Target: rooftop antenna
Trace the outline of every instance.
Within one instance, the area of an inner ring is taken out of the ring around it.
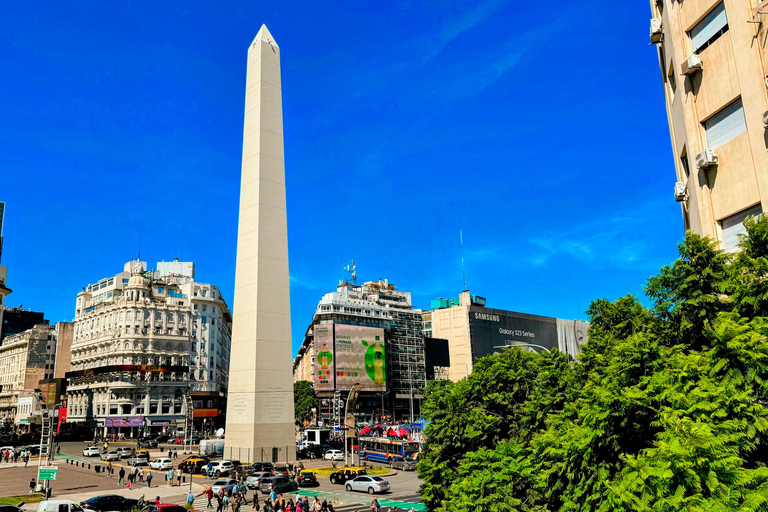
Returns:
[[[460,234],[461,256],[462,266],[463,286],[463,290],[466,291],[467,289],[466,281],[465,264],[464,252],[463,239],[463,235],[462,224],[460,221]]]
[[[350,273],[353,281],[353,284],[356,284],[356,267],[354,257],[353,255],[351,262],[351,264],[346,266],[344,269],[346,272]]]
[[[139,241],[138,252],[138,256],[137,258],[140,263],[141,259],[140,255],[141,247],[141,231],[139,234]]]

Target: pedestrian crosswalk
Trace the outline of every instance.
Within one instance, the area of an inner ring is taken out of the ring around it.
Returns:
[[[310,503],[314,503],[316,496],[320,501],[324,498],[330,502],[336,512],[353,512],[358,510],[362,511],[369,512],[370,502],[365,498],[361,498],[354,500],[350,500],[350,496],[339,493],[312,491],[308,491],[302,490],[299,494],[302,498],[305,496],[309,497]],[[209,507],[208,500],[204,494],[196,497],[193,504],[195,510],[216,512],[217,506],[217,500],[213,498]],[[379,498],[382,507],[397,507],[404,511],[408,511],[412,506],[417,510],[425,510],[422,505],[414,503],[400,502]],[[241,512],[251,512],[253,509],[253,502],[254,494],[251,490],[247,496],[248,501],[241,508]],[[260,493],[255,494],[263,510],[263,502],[267,496]],[[296,501],[296,494],[284,495],[287,501],[289,499]],[[231,504],[229,509],[223,512],[231,512]]]

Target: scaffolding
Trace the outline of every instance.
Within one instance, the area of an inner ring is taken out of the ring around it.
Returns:
[[[394,393],[393,404],[396,411],[400,411],[403,417],[408,410],[408,416],[411,421],[415,420],[414,411],[420,409],[414,406],[414,402],[422,399],[426,383],[426,373],[425,368],[422,313],[418,310],[404,310],[392,309],[392,321],[390,325],[388,346],[391,384],[390,388]]]

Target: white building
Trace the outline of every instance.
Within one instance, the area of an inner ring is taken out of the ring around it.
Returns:
[[[145,262],[135,260],[125,264],[123,272],[88,286],[77,295],[74,332],[71,354],[71,371],[67,373],[68,421],[104,433],[123,433],[127,436],[139,435],[140,430],[157,432],[167,427],[172,431],[184,421],[184,395],[188,393],[199,403],[209,427],[217,425],[228,380],[231,337],[231,313],[217,286],[195,282],[193,262],[159,262],[156,270],[147,271]]]

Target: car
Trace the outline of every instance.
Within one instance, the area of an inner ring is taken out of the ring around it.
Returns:
[[[389,490],[390,488],[389,482],[377,476],[360,476],[347,482],[345,487],[346,491],[360,491],[367,492],[372,495],[378,492],[384,492]]]
[[[137,441],[137,448],[145,448],[154,449],[158,448],[158,444],[156,440],[152,439],[141,439]]]
[[[339,461],[344,461],[344,453],[340,450],[332,449],[326,451],[323,457],[325,461],[326,460]]]
[[[164,470],[173,468],[173,463],[171,459],[167,458],[159,458],[149,462],[149,466],[153,469]]]
[[[271,472],[263,471],[258,472],[254,472],[247,476],[246,481],[246,485],[249,489],[254,490],[260,488],[261,479],[266,478],[270,478],[273,476]]]
[[[261,479],[260,485],[260,489],[263,494],[268,494],[274,491],[279,494],[285,492],[292,492],[298,490],[298,484],[294,481],[282,476],[275,476]]]
[[[127,498],[117,495],[106,495],[91,498],[80,503],[81,506],[86,510],[91,510],[99,512],[110,512],[114,511],[125,512],[129,511],[136,507],[139,500]]]
[[[110,451],[104,452],[101,456],[101,460],[104,461],[119,461],[121,457],[119,453],[118,452],[113,450],[114,451]]]
[[[132,466],[147,465],[150,459],[149,454],[145,451],[141,451],[143,452],[138,452],[133,455],[129,457],[127,463]]]
[[[298,485],[303,487],[310,486],[319,486],[319,483],[317,479],[315,474],[311,471],[303,471],[297,476],[296,481]]]
[[[82,455],[86,457],[97,456],[101,455],[100,454],[99,448],[95,446],[91,446],[84,449],[83,450]]]
[[[355,468],[347,468],[334,472],[330,474],[329,479],[332,484],[342,484],[347,481],[363,475],[367,475],[367,471],[365,469]]]
[[[189,440],[190,440],[191,444],[199,444],[201,439],[199,436],[194,435],[192,436],[191,436]]]
[[[25,512],[20,508],[14,505],[8,504],[0,504],[0,512]]]
[[[232,491],[237,484],[237,480],[233,479],[221,479],[223,480],[218,480],[211,485],[214,495],[223,489],[226,495],[231,495]]]
[[[180,462],[177,467],[185,473],[203,473],[209,461],[208,457],[188,457],[188,458]]]
[[[15,452],[16,451],[14,447],[10,446],[2,446],[4,447],[0,447],[0,453],[4,454],[6,450],[7,451],[8,451],[10,456],[12,456]]]
[[[274,468],[273,464],[269,462],[256,462],[251,465],[252,470],[258,472],[262,471],[267,472],[272,472]]]
[[[162,443],[166,443],[169,439],[169,436],[167,435],[158,435],[155,439],[155,440],[158,444]]]
[[[205,474],[208,476],[212,476],[216,478],[229,475],[234,469],[234,466],[231,461],[227,460],[220,461],[213,461],[209,471],[207,467],[205,469]]]
[[[116,450],[120,455],[121,458],[129,458],[132,454],[133,456],[133,449],[128,447],[121,447]]]
[[[272,472],[274,476],[283,476],[290,477],[291,471],[289,467],[285,464],[276,464],[273,469]]]
[[[405,458],[400,456],[395,456],[390,458],[390,467],[394,469],[400,469],[406,471],[415,470],[417,465],[416,461],[409,458]]]
[[[297,454],[298,458],[303,459],[311,459],[309,458],[320,459],[323,453],[323,449],[320,445],[311,444],[309,445],[305,445],[297,449]]]
[[[84,512],[83,508],[75,502],[70,500],[47,500],[39,503],[37,510],[39,512]]]
[[[183,437],[177,437],[176,439],[168,441],[171,442],[173,444],[178,444],[176,445],[184,444],[185,438]]]

